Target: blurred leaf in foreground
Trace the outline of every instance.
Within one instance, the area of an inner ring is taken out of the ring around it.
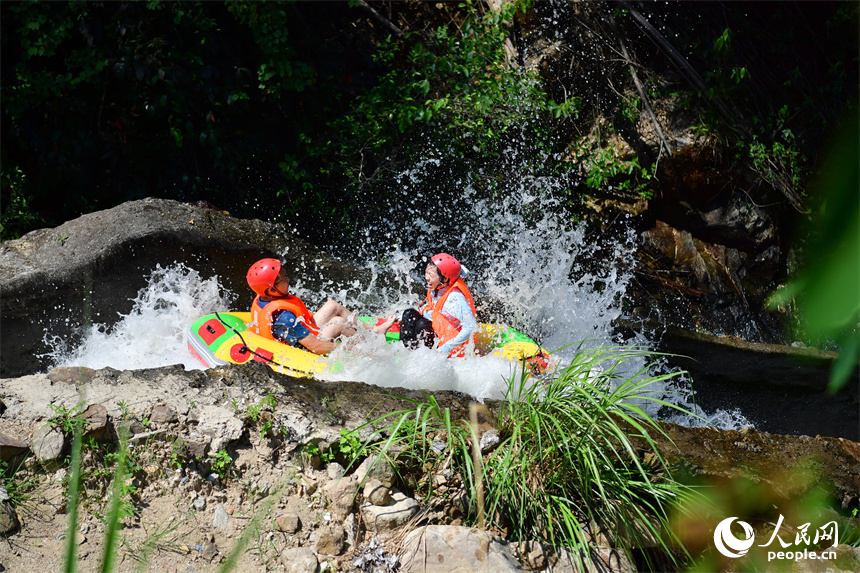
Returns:
[[[845,385],[858,364],[860,353],[860,243],[860,124],[856,107],[835,137],[833,147],[825,160],[815,185],[823,201],[813,217],[815,228],[808,251],[806,267],[798,278],[771,297],[771,304],[780,304],[798,295],[798,306],[801,322],[807,334],[814,339],[832,338],[841,345],[840,356],[833,365],[829,387],[830,393],[835,392]]]

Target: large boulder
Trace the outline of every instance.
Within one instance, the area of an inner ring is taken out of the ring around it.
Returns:
[[[307,243],[286,233],[281,226],[257,220],[237,219],[224,212],[170,200],[147,198],[85,215],[54,228],[36,230],[19,239],[0,243],[0,314],[3,318],[3,335],[0,339],[0,376],[19,376],[44,370],[48,365],[42,356],[50,349],[44,339],[46,333],[73,343],[80,335],[80,327],[96,322],[108,325],[132,309],[137,294],[147,284],[148,276],[158,267],[182,263],[206,277],[217,275],[222,286],[229,291],[250,295],[244,280],[247,269],[253,261],[265,256],[282,257],[297,268],[308,270],[309,261],[328,279],[339,281],[347,277],[355,278],[357,270],[323,255]],[[311,290],[320,288],[318,273],[308,273],[301,279]]]

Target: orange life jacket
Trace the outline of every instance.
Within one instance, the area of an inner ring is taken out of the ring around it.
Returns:
[[[426,299],[418,309],[422,315],[429,309],[431,313],[432,326],[437,339],[440,346],[457,336],[462,329],[461,322],[454,317],[443,313],[442,309],[449,295],[456,290],[461,292],[465,297],[471,309],[473,316],[477,319],[476,308],[471,294],[462,278],[458,278],[437,300],[433,300],[432,291],[428,288]],[[465,356],[465,347],[469,340],[456,347],[449,353],[449,357]],[[474,343],[477,339],[477,331],[470,337]]]
[[[275,315],[283,311],[289,311],[297,317],[297,322],[302,322],[307,329],[314,335],[319,335],[319,329],[313,316],[301,300],[292,294],[285,297],[271,300],[265,307],[260,307],[260,296],[255,297],[251,307],[252,320],[249,326],[250,330],[261,336],[272,340],[276,340],[272,331]]]

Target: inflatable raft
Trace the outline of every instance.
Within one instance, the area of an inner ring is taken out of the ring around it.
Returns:
[[[231,363],[240,364],[252,361],[262,361],[276,371],[300,377],[309,377],[324,371],[338,371],[338,364],[332,365],[319,355],[262,337],[249,330],[246,325],[251,319],[251,312],[216,312],[202,317],[195,321],[187,331],[187,343],[190,354],[207,368]],[[481,355],[489,354],[525,364],[534,375],[543,374],[549,366],[549,353],[523,333],[503,325],[493,324],[480,324],[481,330],[477,338],[476,351]],[[385,334],[387,343],[400,342],[399,323]],[[373,319],[361,316],[362,321],[370,323]]]

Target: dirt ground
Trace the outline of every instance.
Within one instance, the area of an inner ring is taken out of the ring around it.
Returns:
[[[317,553],[317,541],[332,521],[320,488],[331,479],[325,467],[305,467],[301,453],[274,452],[270,439],[262,438],[257,427],[246,427],[241,438],[227,447],[231,459],[228,467],[182,455],[176,437],[186,436],[194,427],[184,422],[191,407],[215,403],[257,403],[263,394],[227,384],[194,389],[164,378],[157,385],[90,382],[86,391],[114,415],[123,407],[152,431],[165,430],[133,443],[128,459],[134,477],[127,479],[125,497],[127,513],[116,542],[116,572],[190,573],[219,570],[228,559],[238,558],[233,572],[298,571],[295,550],[302,547],[315,551],[321,570],[347,571],[355,569],[351,562],[372,539],[357,539],[353,516],[347,519],[345,544],[337,556]],[[63,571],[69,515],[65,502],[69,479],[68,460],[46,465],[36,463],[32,456],[23,463],[8,487],[13,494],[20,527],[7,536],[0,536],[0,571],[19,572]],[[85,440],[82,458],[82,492],[75,536],[77,570],[83,573],[99,571],[104,558],[106,534],[105,521],[109,503],[113,446]],[[31,445],[35,431],[46,423],[58,406],[71,406],[78,397],[76,386],[53,382],[45,374],[1,381],[4,412],[0,419],[0,433]],[[144,417],[154,406],[167,402],[179,413],[180,422],[157,424]]]

